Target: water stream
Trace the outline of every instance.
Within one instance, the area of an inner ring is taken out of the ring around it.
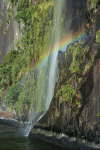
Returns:
[[[62,24],[64,23],[60,22],[60,18],[63,17],[63,11],[65,0],[57,0],[56,5],[55,3],[54,18],[54,24],[52,38],[52,42],[51,40],[52,45],[52,49],[50,49],[49,54],[49,56],[43,60],[41,64],[40,63],[33,72],[36,73],[36,79],[33,84],[35,84],[35,92],[33,90],[32,94],[34,92],[34,96],[32,102],[27,121],[29,123],[26,123],[25,127],[20,129],[20,131],[24,136],[28,136],[30,132],[30,131],[35,124],[41,119],[48,110],[52,99],[54,94],[54,90],[56,81],[57,68],[58,54],[60,46],[59,43],[62,33],[62,28],[63,28]],[[54,47],[55,43],[57,43],[56,47]],[[29,75],[28,73],[28,77],[29,79]],[[32,87],[33,86],[29,87],[32,88]]]
[[[54,94],[55,84],[57,80],[58,62],[58,57],[59,51],[65,51],[69,43],[68,43],[65,39],[62,47],[61,43],[62,39],[70,33],[70,43],[77,42],[72,40],[72,37],[70,29],[71,24],[72,20],[72,16],[70,12],[72,10],[66,10],[67,5],[69,1],[67,0],[57,0],[56,2],[55,0],[54,16],[53,21],[52,34],[50,44],[50,48],[48,48],[46,53],[47,53],[46,57],[36,66],[29,72],[25,74],[25,75],[18,84],[18,88],[20,93],[25,93],[24,96],[22,94],[21,101],[28,103],[26,102],[29,101],[30,101],[30,106],[28,109],[28,111],[25,110],[25,112],[24,116],[21,120],[21,126],[18,130],[18,133],[24,136],[28,136],[31,130],[41,118],[45,115],[48,110],[52,100]],[[17,103],[15,107],[19,107],[20,103]],[[21,109],[20,107],[20,113],[22,110]],[[81,39],[80,37],[79,40]]]

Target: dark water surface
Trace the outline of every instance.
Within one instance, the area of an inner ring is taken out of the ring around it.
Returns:
[[[48,143],[44,141],[34,137],[32,138],[26,138],[15,136],[10,133],[0,133],[0,150],[65,150],[65,149],[50,143]]]

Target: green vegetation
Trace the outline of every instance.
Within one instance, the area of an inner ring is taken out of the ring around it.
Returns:
[[[89,7],[88,5],[88,7],[92,8],[96,8],[97,2],[100,2],[97,0],[88,0]]]
[[[99,117],[100,117],[100,113],[97,113],[96,116]]]
[[[2,65],[0,65],[0,80],[1,78],[0,86],[2,87],[8,86],[14,82],[15,82],[21,78],[21,75],[25,73],[33,64],[33,67],[40,57],[41,53],[45,52],[47,49],[49,45],[50,40],[49,39],[51,32],[52,21],[53,15],[53,1],[44,1],[37,3],[34,5],[31,4],[33,3],[29,1],[31,0],[21,0],[17,1],[15,0],[11,0],[12,4],[17,6],[17,13],[15,17],[19,23],[23,23],[24,25],[21,38],[17,43],[16,49],[12,49],[6,56]],[[11,13],[10,18],[12,15]]]
[[[31,65],[32,63],[33,67],[37,62],[42,54],[47,50],[50,41],[49,39],[51,32],[52,21],[53,15],[53,2],[51,1],[43,1],[38,3],[34,5],[28,0],[26,1],[22,0],[18,1],[12,0],[11,2],[17,6],[17,13],[15,17],[18,22],[24,24],[23,31],[20,32],[22,32],[22,36],[20,40],[17,43],[16,49],[12,49],[7,55],[4,60],[3,64],[0,67],[1,74],[0,72],[1,77],[0,78],[2,82],[0,84],[1,87],[5,86],[5,82],[6,84],[6,86],[11,84],[16,81],[19,80],[19,76],[21,79],[21,75],[24,74]],[[10,18],[12,15],[11,13]]]
[[[20,108],[18,107],[22,107],[25,103],[26,104],[30,105],[29,99],[28,97],[26,101],[24,101],[25,96],[26,96],[24,91],[22,90],[18,84],[26,72],[30,72],[29,71],[39,60],[41,55],[47,51],[50,43],[50,36],[52,32],[51,28],[53,23],[53,11],[54,5],[53,0],[33,1],[35,2],[28,0],[18,0],[20,1],[14,0],[10,0],[10,4],[8,10],[7,22],[10,22],[11,19],[15,18],[20,25],[21,26],[21,36],[19,40],[17,43],[16,48],[11,49],[5,57],[2,64],[0,66],[0,97],[1,96],[3,92],[8,91],[5,100],[8,105],[8,106],[13,107],[16,105],[17,112],[19,113]],[[14,7],[16,7],[16,13],[14,13]]]
[[[74,88],[71,86],[73,85],[67,84],[62,86],[61,87],[57,94],[60,95],[59,98],[61,101],[72,101],[73,97],[74,96],[76,92]]]
[[[69,61],[70,59],[69,67],[66,63],[66,66],[61,66],[60,71],[60,79],[59,84],[57,88],[56,99],[57,99],[61,102],[60,103],[66,102],[69,103],[72,109],[73,112],[75,108],[77,112],[81,105],[83,100],[82,99],[81,92],[80,94],[80,89],[82,85],[86,80],[87,76],[85,75],[88,73],[94,62],[96,54],[92,53],[90,48],[89,45],[84,43],[84,41],[82,42],[77,43],[72,46],[67,50],[67,54],[65,53],[63,57],[64,57],[65,61],[67,60],[66,56],[68,56]]]
[[[96,42],[99,43],[100,43],[100,30],[96,32]]]
[[[8,106],[12,109],[14,108],[18,114],[19,115],[26,111],[27,112],[31,102],[32,96],[33,86],[30,90],[28,94],[25,90],[26,89],[30,87],[28,86],[34,84],[34,80],[31,75],[31,79],[30,79],[26,81],[23,87],[18,81],[22,81],[24,76],[27,72],[29,73],[30,71],[36,64],[39,60],[41,55],[43,55],[48,48],[51,41],[50,39],[52,31],[53,19],[54,0],[38,0],[34,1],[30,0],[10,0],[11,3],[9,8],[8,9],[8,13],[7,22],[9,23],[11,18],[15,17],[17,21],[20,25],[22,30],[20,31],[21,33],[21,37],[19,41],[18,40],[15,50],[13,47],[5,57],[3,62],[0,66],[0,99],[4,99]],[[78,109],[82,103],[82,99],[81,94],[79,90],[82,84],[85,82],[86,78],[86,74],[92,66],[94,62],[95,56],[95,54],[91,52],[90,47],[90,46],[85,44],[84,42],[75,44],[69,48],[69,49],[66,55],[66,52],[64,58],[67,60],[67,56],[69,53],[69,58],[70,62],[68,66],[62,66],[61,70],[60,77],[59,85],[58,85],[55,97],[60,103],[67,102],[65,103],[70,103],[72,108],[78,110]],[[89,9],[97,7],[96,6],[97,0],[89,0],[90,4],[90,8]],[[96,34],[96,42],[99,43],[100,41],[100,32],[99,30]],[[13,13],[13,9],[16,5],[16,14]],[[90,18],[95,20],[95,17]]]

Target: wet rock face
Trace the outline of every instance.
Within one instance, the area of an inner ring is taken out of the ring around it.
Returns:
[[[96,128],[99,128],[100,131],[100,118],[98,114],[100,114],[100,59],[97,59],[93,68],[93,86],[92,90],[89,86],[89,84],[87,84],[86,89],[90,89],[91,91],[87,97],[86,95],[86,98],[87,104],[84,106],[83,111],[81,114],[81,118],[79,119],[83,122],[83,124],[87,126],[87,128],[91,129],[92,130]],[[88,81],[91,82],[92,82],[91,77],[91,72],[89,78],[88,76]],[[83,120],[82,118],[84,118],[84,121],[81,120]]]
[[[64,1],[63,14],[64,20],[62,24],[66,34],[71,33],[71,32],[74,33],[79,31],[84,28],[84,26],[88,21],[88,19],[86,15],[87,13],[87,1],[85,0],[75,0],[77,1],[71,0],[64,0],[63,3]]]
[[[93,70],[91,70],[87,79],[88,81],[85,87],[84,86],[82,87],[84,91],[83,90],[82,94],[84,94],[85,102],[83,108],[80,113],[79,120],[79,125],[82,130],[83,128],[84,133],[87,133],[88,134],[87,139],[90,141],[94,141],[100,143],[100,114],[99,116],[100,112],[100,59],[97,59],[95,62],[94,67],[93,65]],[[87,96],[83,92],[87,89],[87,92],[89,88],[90,91]],[[88,83],[92,84],[92,89],[91,86],[90,88]],[[92,78],[91,76],[92,74]]]
[[[10,119],[8,118],[14,118],[14,115],[12,113],[8,112],[0,112],[0,117],[3,118],[1,117],[6,118]]]
[[[66,133],[71,136],[75,136],[77,135],[81,137],[83,136],[89,140],[90,141],[94,141],[100,143],[100,117],[97,117],[97,114],[100,114],[100,58],[96,56],[96,52],[98,56],[98,54],[99,48],[98,50],[98,45],[97,43],[96,45],[94,40],[90,46],[91,39],[90,41],[89,39],[87,43],[84,44],[88,44],[89,51],[85,56],[85,60],[84,60],[86,67],[88,67],[89,55],[95,55],[94,63],[93,61],[90,66],[88,71],[84,72],[84,70],[78,74],[77,73],[71,73],[69,70],[73,58],[71,54],[67,52],[68,55],[65,54],[60,52],[59,55],[59,78],[56,86],[54,99],[52,102],[50,109],[48,113],[44,118],[43,124],[45,122],[46,122],[44,126],[49,126],[57,132],[62,132]],[[76,98],[74,95],[73,102],[72,104],[71,101],[67,101],[67,97],[64,101],[61,96],[56,97],[56,94],[59,89],[61,89],[62,85],[64,86],[69,82],[69,80],[71,85],[73,81],[77,90],[77,86],[79,90],[76,93]],[[72,76],[76,74],[76,77],[80,78],[83,80],[80,85]],[[76,101],[81,103],[77,106],[75,103],[75,99],[77,99],[78,100]],[[42,124],[42,120],[41,123],[39,124]],[[76,50],[75,47],[74,50]],[[85,48],[84,46],[83,49]],[[86,57],[87,54],[87,59]]]
[[[43,126],[48,126],[55,130],[59,130],[71,135],[76,135],[83,136],[89,140],[92,141],[99,142],[100,144],[100,52],[99,54],[100,49],[98,49],[99,45],[95,41],[96,28],[95,27],[100,23],[97,23],[98,14],[97,12],[97,17],[95,13],[93,17],[94,22],[92,22],[92,26],[89,30],[88,28],[88,33],[90,33],[91,37],[89,37],[81,47],[82,51],[79,54],[74,60],[78,59],[79,60],[78,64],[81,64],[79,70],[80,71],[74,70],[74,71],[69,69],[73,59],[73,55],[72,55],[79,47],[80,43],[78,44],[76,50],[74,46],[74,50],[72,54],[68,53],[64,55],[61,51],[59,54],[59,79],[55,89],[55,95],[50,108],[47,115],[44,117],[44,121],[43,123],[46,122]],[[74,85],[74,87],[77,91],[75,96],[73,97],[72,104],[65,99],[66,100],[62,99],[63,95],[61,95],[57,97],[56,94],[58,90],[65,86],[68,82],[73,85]],[[73,0],[69,1],[70,5],[70,7],[74,7],[72,5],[72,1]],[[85,8],[86,6],[86,1],[82,1],[84,6]],[[81,57],[82,53],[86,49],[86,53]],[[78,3],[76,1],[77,4],[74,3],[74,4],[76,8]],[[91,61],[91,59],[93,56],[95,60]],[[79,78],[82,82],[77,82]],[[77,61],[73,62],[77,65]],[[98,25],[97,30],[100,29]],[[73,9],[73,16],[74,14],[75,13]],[[84,15],[82,16],[85,16],[85,12],[84,10]],[[81,68],[83,64],[83,68],[81,70]],[[41,120],[40,124],[43,124]],[[99,9],[96,11],[99,12]],[[77,58],[81,58],[81,59],[80,60]],[[73,46],[72,48],[69,50],[72,50]],[[96,54],[97,52],[97,56],[96,58]],[[82,59],[82,63],[80,63],[81,61]],[[86,68],[88,68],[87,70],[86,72]],[[70,72],[73,71],[73,73]],[[76,101],[77,103],[74,102]]]
[[[4,56],[8,49],[9,45],[9,32],[8,34],[6,30],[8,29],[7,28],[7,24],[6,21],[7,17],[6,12],[6,7],[3,1],[4,0],[1,0],[0,3],[0,63],[2,61],[2,57]]]
[[[3,58],[7,52],[11,47],[13,45],[14,37],[14,25],[13,21],[9,20],[8,21],[7,14],[7,4],[3,2],[5,1],[1,0],[0,1],[0,63],[2,62]]]
[[[66,0],[66,8],[68,9],[65,9],[66,17],[68,21],[68,16],[71,16],[72,20],[72,22],[70,24],[70,29],[72,32],[76,32],[81,28],[85,25],[83,24],[86,24],[87,20],[86,16],[87,8],[87,1],[85,0],[75,0],[77,1],[71,0]],[[69,13],[72,15],[68,15],[68,11]],[[67,24],[66,25],[67,27]]]

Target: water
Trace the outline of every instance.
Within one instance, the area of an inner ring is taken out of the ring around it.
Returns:
[[[0,150],[64,150],[64,148],[62,148],[53,144],[49,143],[35,137],[31,138],[25,138],[12,136],[12,134],[10,133],[0,133]]]
[[[58,54],[60,47],[59,43],[62,36],[63,25],[63,21],[60,22],[60,18],[64,17],[63,16],[63,12],[65,1],[66,0],[57,0],[56,5],[55,3],[54,19],[53,23],[54,22],[52,38],[51,42],[52,47],[50,50],[48,49],[46,50],[50,52],[49,53],[49,54],[45,61],[44,60],[36,67],[37,68],[32,70],[34,71],[30,73],[32,74],[28,74],[22,81],[24,83],[22,88],[26,91],[27,95],[31,96],[31,105],[26,122],[25,126],[19,129],[19,133],[23,134],[24,136],[28,136],[32,128],[45,114],[48,110],[52,99],[54,94],[54,90],[56,81],[58,57]],[[27,82],[29,82],[29,89],[25,89],[26,86],[27,88]],[[35,76],[35,78],[32,78],[32,76]],[[57,43],[56,45],[55,47],[55,43]]]
[[[23,126],[20,128],[18,132],[23,135],[26,136],[28,136],[33,126],[45,115],[48,110],[52,100],[54,94],[55,84],[57,80],[58,59],[58,57],[59,50],[61,51],[65,51],[66,49],[66,45],[62,50],[60,47],[60,42],[63,37],[68,33],[70,32],[70,26],[72,19],[70,11],[66,9],[68,1],[69,0],[57,0],[56,2],[55,0],[54,18],[53,23],[53,27],[52,29],[53,31],[50,43],[50,50],[48,47],[47,52],[48,53],[47,57],[42,60],[41,63],[40,63],[24,76],[18,84],[17,90],[18,90],[16,93],[16,88],[15,90],[15,94],[17,93],[18,99],[18,101],[16,101],[14,108],[15,110],[18,106],[19,107],[18,114],[20,116],[25,116],[19,119],[23,122]],[[20,105],[20,101],[23,101],[23,105],[27,103],[28,102],[30,102],[28,110],[24,110],[26,111],[22,112],[22,106]],[[18,33],[17,29],[16,31],[16,35]],[[67,17],[66,14],[66,10],[67,12]]]

